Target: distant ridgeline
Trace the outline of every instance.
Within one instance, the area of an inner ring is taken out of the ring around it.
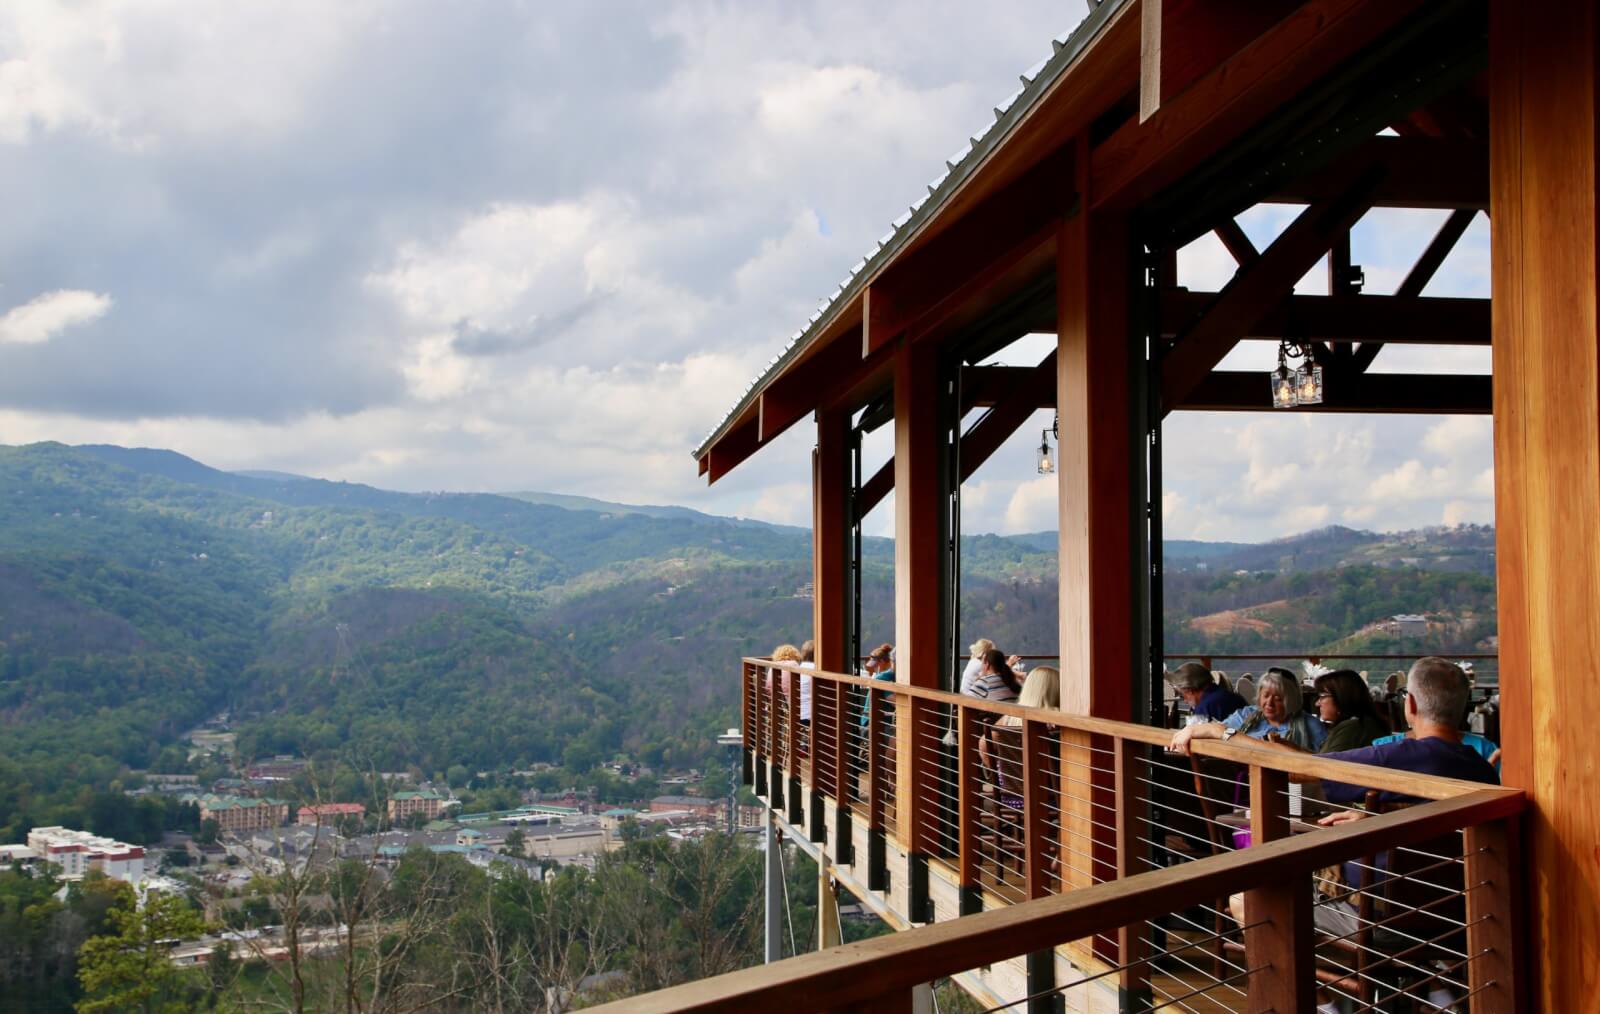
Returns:
[[[809,531],[721,518],[678,507],[633,507],[553,494],[408,494],[276,473],[227,474],[170,451],[42,444],[0,450],[0,842],[28,823],[87,823],[81,788],[108,789],[130,769],[184,770],[186,730],[227,709],[243,756],[332,753],[361,770],[474,770],[555,762],[578,774],[620,754],[653,767],[700,766],[716,757],[715,734],[735,722],[736,657],[806,637],[811,622]],[[1448,615],[1437,633],[1462,652],[1493,633],[1492,530],[1465,528],[1383,536],[1334,528],[1264,545],[1168,544],[1168,644],[1175,650],[1342,644],[1395,612]],[[1020,652],[1053,651],[1056,635],[1055,534],[965,537],[962,544],[963,642],[982,635]],[[864,639],[892,640],[892,543],[876,538],[866,545]]]

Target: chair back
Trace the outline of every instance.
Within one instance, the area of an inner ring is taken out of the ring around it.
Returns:
[[[996,775],[996,789],[1004,796],[1021,796],[1023,792],[1023,758],[1022,727],[997,724],[990,726],[989,733]]]
[[[1234,691],[1244,699],[1247,705],[1255,705],[1257,700],[1256,687],[1250,672],[1241,675],[1234,687]]]

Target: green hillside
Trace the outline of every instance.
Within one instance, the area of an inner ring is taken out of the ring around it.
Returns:
[[[714,735],[737,721],[737,657],[805,638],[811,619],[809,532],[673,509],[643,511],[589,500],[563,507],[488,494],[407,494],[295,476],[226,474],[169,451],[41,444],[0,449],[0,842],[37,823],[107,824],[128,770],[185,768],[184,732],[226,710],[245,758],[281,753],[330,756],[357,770],[471,771],[556,763],[580,783],[596,765],[620,754],[658,769],[719,764]],[[1175,652],[1381,644],[1373,622],[1395,612],[1437,612],[1439,646],[1465,650],[1493,633],[1492,532],[1481,528],[1384,536],[1338,529],[1260,546],[1194,543],[1172,548],[1167,584],[1167,645]],[[1022,653],[1052,653],[1057,635],[1054,533],[962,539],[962,644],[982,635]],[[863,576],[863,640],[893,640],[892,542],[868,539]],[[162,813],[141,817],[158,831]]]

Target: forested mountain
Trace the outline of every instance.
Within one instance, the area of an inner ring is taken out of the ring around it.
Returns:
[[[811,615],[809,532],[672,508],[641,509],[546,494],[408,494],[290,475],[224,473],[169,451],[43,444],[0,449],[0,842],[13,840],[32,823],[89,823],[97,800],[131,769],[182,770],[184,731],[226,709],[243,756],[332,754],[361,770],[474,770],[554,762],[577,776],[620,753],[654,767],[715,764],[714,734],[736,722],[737,657],[807,637]],[[1173,650],[1308,649],[1357,636],[1393,611],[1467,613],[1474,622],[1438,634],[1475,643],[1493,632],[1492,532],[1478,528],[1385,536],[1336,529],[1260,546],[1189,543],[1169,546],[1167,641]],[[962,539],[962,642],[988,635],[1012,651],[1047,654],[1056,646],[1055,535]],[[865,546],[863,640],[892,640],[892,543],[876,538]]]

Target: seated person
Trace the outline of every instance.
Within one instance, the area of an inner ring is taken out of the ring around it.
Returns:
[[[1328,754],[1368,746],[1389,733],[1387,725],[1377,713],[1368,685],[1356,672],[1345,669],[1326,673],[1316,678],[1313,684],[1315,693],[1314,700],[1320,720],[1330,728],[1319,753]]]
[[[1054,709],[1060,709],[1059,670],[1053,667],[1041,666],[1028,674],[1023,682],[1022,689],[1016,703],[1021,706]],[[999,718],[995,724],[1010,728],[1020,728],[1024,722],[1020,716],[1006,715]]]
[[[1248,704],[1241,695],[1218,684],[1204,666],[1194,661],[1182,664],[1169,675],[1168,682],[1189,708],[1192,714],[1211,721],[1221,722],[1234,713],[1246,708]]]
[[[1479,753],[1499,773],[1501,760],[1501,748],[1493,741],[1478,733],[1462,730],[1460,734],[1462,743]],[[1377,738],[1371,745],[1378,745],[1399,742],[1410,737],[1409,731],[1403,729],[1394,733]]]
[[[1447,777],[1488,784],[1499,784],[1495,771],[1478,751],[1463,744],[1458,722],[1466,707],[1470,684],[1458,665],[1437,657],[1425,657],[1413,665],[1408,675],[1405,712],[1413,734],[1397,741],[1326,755],[1330,758],[1429,775]],[[1356,909],[1349,901],[1320,898],[1313,910],[1316,927],[1335,936],[1347,936],[1357,930]],[[1366,787],[1324,779],[1323,792],[1329,802],[1356,803],[1366,797]],[[1329,827],[1369,816],[1361,811],[1347,810],[1322,818],[1318,823]],[[1415,798],[1385,791],[1378,796],[1381,804],[1418,802]],[[1352,872],[1345,871],[1346,883],[1355,883]]]
[[[1211,721],[1189,726],[1175,732],[1168,749],[1188,755],[1190,742],[1195,738],[1227,740],[1240,732],[1252,739],[1266,740],[1269,735],[1307,751],[1317,752],[1326,736],[1324,725],[1303,712],[1300,686],[1292,672],[1279,667],[1271,667],[1262,675],[1257,692],[1257,705],[1244,707],[1220,722]]]

